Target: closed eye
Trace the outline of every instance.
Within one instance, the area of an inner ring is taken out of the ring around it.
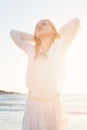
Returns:
[[[42,23],[42,25],[46,25],[46,23]]]
[[[36,28],[37,27],[44,26],[48,25],[44,22],[43,23],[37,24]]]

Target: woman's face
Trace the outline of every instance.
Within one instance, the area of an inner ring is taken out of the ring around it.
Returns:
[[[36,26],[35,31],[35,35],[39,38],[43,36],[46,36],[47,34],[47,36],[54,33],[54,31],[50,24],[47,20],[42,20],[39,22],[38,23]]]

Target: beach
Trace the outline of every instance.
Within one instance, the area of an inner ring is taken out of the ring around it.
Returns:
[[[0,94],[0,130],[22,130],[22,122],[24,114],[25,103],[27,95],[28,94]],[[68,117],[68,130],[87,130],[87,94],[75,94],[71,93],[73,94],[66,94],[63,96],[64,104],[66,108]]]

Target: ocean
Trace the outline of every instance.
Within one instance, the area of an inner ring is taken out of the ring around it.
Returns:
[[[0,94],[0,130],[22,130],[22,122],[24,114],[25,103],[27,95],[28,94]],[[62,94],[63,100],[64,100],[64,104],[66,108],[68,117],[69,125],[68,123],[69,130],[87,130],[87,93],[65,93],[67,94]]]

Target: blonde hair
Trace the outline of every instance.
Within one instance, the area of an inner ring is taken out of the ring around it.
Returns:
[[[36,35],[36,33],[34,33],[34,39],[36,44],[35,45],[35,50],[36,54],[35,55],[35,59],[36,59],[40,50],[41,41],[40,40]],[[49,24],[52,28],[54,32],[53,35],[53,41],[56,39],[62,37],[60,35],[56,30],[56,29],[51,21],[47,19],[45,19]],[[42,21],[42,20],[41,19],[41,21]],[[52,43],[53,45],[53,42]]]

